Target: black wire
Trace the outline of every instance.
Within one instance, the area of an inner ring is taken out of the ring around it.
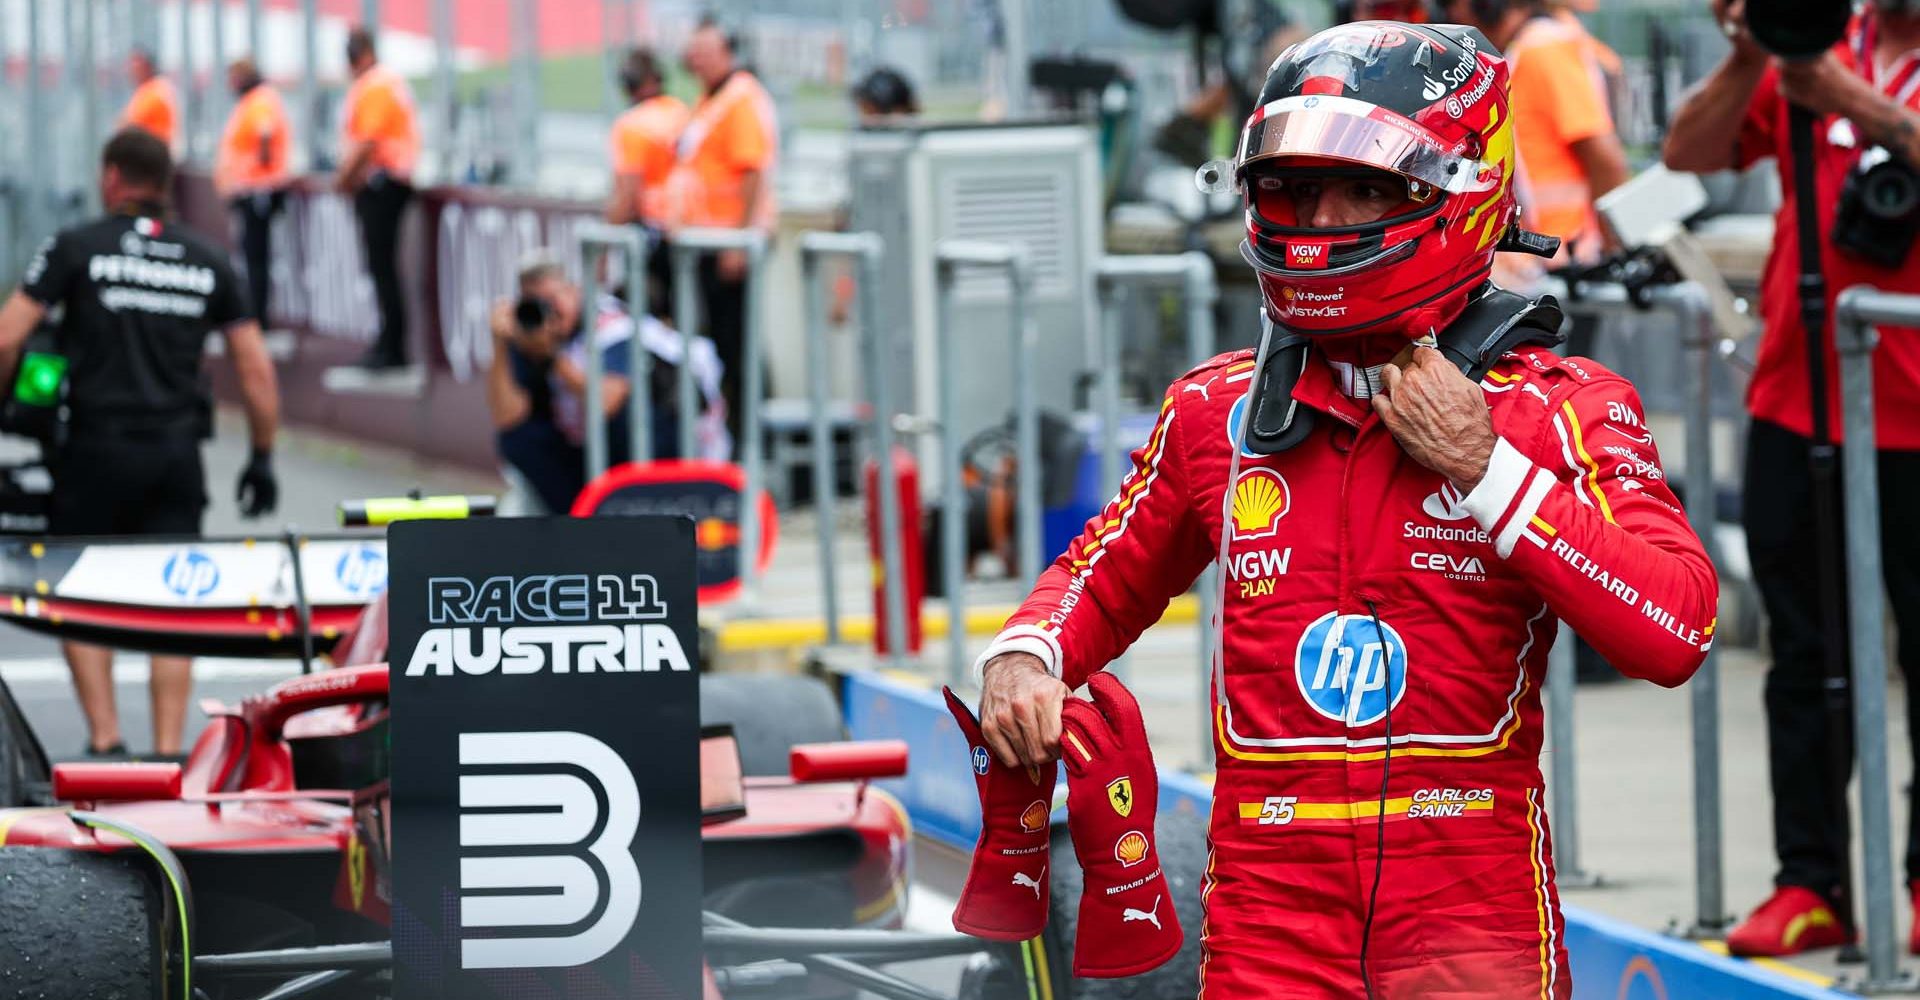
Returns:
[[[1376,864],[1362,931],[1359,962],[1362,982],[1367,1000],[1374,1000],[1375,995],[1367,961],[1369,951],[1371,931],[1376,912],[1378,891],[1382,880],[1384,856],[1384,836],[1392,746],[1391,710],[1394,699],[1391,678],[1391,646],[1381,625],[1374,602],[1366,601],[1381,649],[1384,693],[1386,697],[1385,727],[1386,731],[1376,829]]]

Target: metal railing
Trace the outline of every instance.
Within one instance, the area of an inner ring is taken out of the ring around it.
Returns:
[[[646,262],[648,235],[638,228],[613,226],[602,223],[583,223],[574,229],[575,254],[581,268],[582,310],[586,320],[588,347],[585,353],[585,388],[583,406],[587,481],[597,479],[610,465],[603,395],[604,362],[597,340],[596,317],[600,295],[601,266],[610,250],[621,250],[626,273],[627,308],[634,324],[629,343],[629,390],[627,402],[629,461],[644,462],[652,459],[652,402],[647,392],[651,383],[652,355],[645,345],[643,326],[647,315]],[[690,383],[682,379],[677,390],[685,394]],[[681,369],[687,371],[690,354],[683,354]],[[683,333],[683,347],[688,346],[691,338]]]
[[[758,558],[762,528],[758,501],[763,475],[760,409],[765,377],[761,364],[761,305],[766,283],[764,268],[768,236],[763,230],[691,227],[675,231],[669,244],[675,291],[675,320],[682,339],[683,354],[678,373],[678,424],[679,452],[684,458],[695,455],[696,411],[692,367],[693,341],[699,318],[695,267],[701,255],[738,250],[747,254],[744,314],[740,357],[739,394],[741,441],[736,443],[744,473],[745,489],[740,516],[739,575],[749,602],[758,590]]]
[[[1877,993],[1912,989],[1913,979],[1898,968],[1895,910],[1890,781],[1887,753],[1885,609],[1883,604],[1881,538],[1872,361],[1879,339],[1875,325],[1920,326],[1920,296],[1890,294],[1858,285],[1841,293],[1834,314],[1842,405],[1845,548],[1855,745],[1859,771],[1859,802],[1868,969],[1864,992]]]
[[[856,293],[864,341],[861,353],[870,413],[870,432],[877,472],[884,612],[890,639],[888,656],[896,667],[903,661],[908,633],[905,592],[905,558],[901,546],[902,511],[896,485],[892,421],[894,416],[887,367],[893,340],[879,318],[877,303],[884,242],[875,234],[812,231],[800,236],[800,256],[805,294],[805,323],[811,429],[813,495],[818,521],[820,567],[828,644],[841,641],[836,585],[833,450],[828,393],[828,357],[819,265],[827,257],[851,258],[858,267]],[[953,622],[952,629],[964,632],[960,623]]]
[[[942,372],[955,372],[953,306],[954,286],[962,267],[996,268],[1007,274],[1015,422],[1016,486],[1016,563],[1021,574],[1038,576],[1042,563],[1038,421],[1033,394],[1035,335],[1025,304],[1032,281],[1032,263],[1024,247],[1006,243],[952,239],[941,241],[935,248],[937,297],[936,362]],[[954,394],[948,385],[939,394],[938,424],[941,443],[940,475],[942,500],[941,539],[943,584],[949,611],[949,679],[956,685],[964,681],[966,672],[965,559],[966,506],[963,487],[962,444],[958,437]]]
[[[1720,343],[1707,294],[1692,282],[1646,289],[1648,305],[1672,318],[1680,332],[1686,357],[1700,381],[1685,417],[1686,449],[1685,505],[1689,521],[1714,566],[1723,565],[1715,531],[1716,485],[1712,454],[1713,398],[1710,391]],[[1731,922],[1725,905],[1719,678],[1717,653],[1710,650],[1690,681],[1696,884],[1694,922],[1686,931],[1691,936],[1718,936]],[[1580,869],[1575,763],[1573,690],[1575,685],[1572,634],[1564,628],[1550,659],[1547,698],[1551,752],[1549,789],[1556,870],[1564,884],[1596,883],[1599,878]],[[1578,298],[1568,297],[1562,302],[1569,314],[1645,316],[1621,285],[1582,282]]]
[[[1109,493],[1117,493],[1125,472],[1127,443],[1120,432],[1120,356],[1126,292],[1143,287],[1179,287],[1184,299],[1189,365],[1197,366],[1214,356],[1216,338],[1215,308],[1220,294],[1212,258],[1196,250],[1177,255],[1107,255],[1098,260],[1095,270],[1101,316],[1097,331],[1101,421],[1104,439],[1100,447],[1102,488]],[[1217,567],[1211,566],[1201,574],[1198,589],[1201,611],[1199,617],[1199,745],[1203,763],[1212,748],[1211,681],[1207,667],[1211,655]]]

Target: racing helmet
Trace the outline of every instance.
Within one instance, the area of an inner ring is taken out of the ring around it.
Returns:
[[[1479,31],[1462,26],[1370,21],[1332,27],[1288,49],[1272,64],[1232,161],[1202,167],[1201,185],[1241,191],[1247,231],[1241,254],[1255,268],[1269,320],[1293,332],[1321,338],[1399,334],[1413,340],[1452,321],[1489,274],[1495,251],[1519,234],[1514,189],[1515,155],[1506,63]],[[1363,224],[1317,229],[1298,217],[1288,184],[1332,173],[1367,176],[1405,187],[1406,201],[1385,217]]]

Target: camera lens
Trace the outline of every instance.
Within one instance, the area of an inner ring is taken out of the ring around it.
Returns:
[[[547,303],[542,299],[532,296],[524,296],[516,302],[514,314],[517,325],[523,330],[531,332],[543,327],[548,319],[549,309]]]
[[[1840,41],[1844,36],[1851,14],[1851,4],[1828,0],[1810,3],[1805,0],[1747,0],[1745,15],[1748,29],[1759,44],[1774,55],[1789,59],[1808,59],[1818,57]]]
[[[1881,219],[1896,220],[1908,218],[1920,207],[1920,181],[1913,172],[1898,165],[1887,163],[1872,168],[1862,179],[1862,205],[1874,216]]]

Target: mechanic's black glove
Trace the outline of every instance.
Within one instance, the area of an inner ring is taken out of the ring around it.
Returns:
[[[255,449],[237,481],[235,496],[243,516],[247,518],[256,518],[274,511],[277,506],[278,486],[272,467],[270,450]]]

